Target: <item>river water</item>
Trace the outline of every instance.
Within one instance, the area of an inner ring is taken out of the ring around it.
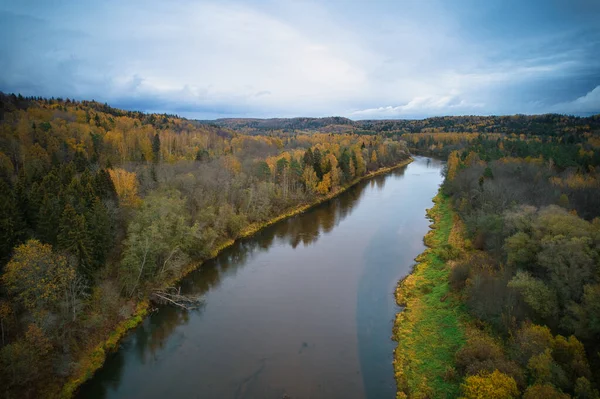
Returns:
[[[394,316],[398,310],[393,295],[397,281],[410,272],[414,257],[424,250],[422,239],[429,226],[425,213],[441,182],[441,161],[417,156],[414,162],[393,172],[363,181],[333,200],[263,230],[251,238],[239,241],[182,281],[182,292],[204,295],[205,302],[199,309],[189,312],[166,306],[150,316],[123,340],[117,353],[110,356],[103,367],[78,393],[80,398],[291,398],[395,398],[392,360],[395,344],[391,339]]]

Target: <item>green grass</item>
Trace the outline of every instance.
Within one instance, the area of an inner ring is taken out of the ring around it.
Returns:
[[[394,359],[395,373],[398,386],[398,398],[451,398],[459,395],[460,381],[453,371],[455,352],[465,344],[465,328],[468,318],[464,305],[450,292],[448,281],[451,266],[439,255],[445,253],[441,247],[449,248],[444,244],[455,243],[461,240],[456,234],[460,234],[458,225],[455,221],[448,199],[438,195],[434,200],[436,205],[427,213],[434,221],[433,229],[425,237],[425,243],[429,248],[416,258],[418,262],[412,274],[400,283],[396,292],[397,302],[406,308],[396,317],[394,337],[398,343]]]

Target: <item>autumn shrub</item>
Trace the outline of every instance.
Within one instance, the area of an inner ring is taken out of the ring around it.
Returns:
[[[554,342],[554,337],[547,326],[541,326],[529,323],[525,323],[516,333],[510,343],[510,347],[511,357],[525,367],[531,357],[537,355],[544,353],[546,349],[551,348]]]
[[[559,387],[564,387],[568,382],[563,369],[556,363],[552,357],[552,353],[551,349],[547,349],[543,352],[532,356],[528,361],[527,368],[529,374],[532,381],[542,384],[547,383],[552,383]]]
[[[560,391],[551,384],[547,383],[545,384],[535,384],[528,387],[523,396],[523,399],[570,399],[571,396]]]
[[[491,337],[483,332],[474,331],[470,331],[468,340],[466,345],[461,348],[456,354],[455,358],[456,366],[461,373],[468,375],[477,375],[485,372],[490,373],[497,370],[513,378],[521,388],[525,386],[525,381],[523,373],[520,367],[514,362],[507,359],[501,346]]]
[[[477,375],[468,376],[465,381],[461,386],[462,394],[461,399],[507,399],[518,398],[520,393],[515,380],[509,376],[496,370],[491,373],[481,373]]]
[[[567,374],[572,383],[576,380],[581,377],[588,379],[591,378],[591,370],[586,355],[585,349],[582,343],[574,336],[570,336],[568,339],[560,335],[557,335],[554,340],[552,352],[554,358],[558,364],[560,364]]]
[[[461,253],[459,249],[450,244],[446,243],[437,247],[435,250],[436,251],[436,255],[443,261],[455,260],[456,259],[460,257]]]
[[[600,398],[600,394],[597,390],[593,388],[591,383],[586,377],[581,377],[576,380],[574,389],[575,397],[578,399],[596,399]]]

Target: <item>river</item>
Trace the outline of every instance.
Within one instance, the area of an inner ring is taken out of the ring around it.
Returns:
[[[335,199],[265,229],[250,238],[239,241],[190,275],[181,284],[183,292],[203,295],[204,303],[199,309],[187,312],[174,307],[161,307],[125,338],[117,352],[109,356],[103,368],[81,388],[78,398],[291,398],[395,398],[392,360],[395,343],[390,340],[394,316],[398,310],[393,295],[397,281],[410,272],[414,257],[425,249],[422,240],[430,225],[424,214],[441,182],[441,161],[415,156],[415,161],[388,174],[374,177],[358,184]]]

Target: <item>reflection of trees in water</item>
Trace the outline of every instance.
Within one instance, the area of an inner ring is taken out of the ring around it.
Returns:
[[[400,177],[404,176],[405,173],[407,168],[406,167],[403,167],[395,169],[392,171],[392,175],[395,177]]]
[[[251,238],[238,241],[224,250],[215,258],[207,261],[181,283],[182,292],[187,294],[202,295],[219,285],[222,278],[236,273],[238,269],[248,263],[249,259],[257,253],[266,251],[276,242],[287,243],[295,248],[301,243],[306,246],[315,243],[322,233],[328,233],[344,219],[349,216],[360,200],[366,188],[372,182],[361,183],[347,191],[342,195],[317,207],[306,213],[285,220],[261,231]],[[161,309],[161,312],[185,313],[180,309]],[[385,176],[380,176],[379,180],[385,180]]]
[[[327,202],[319,206],[307,213],[287,220],[287,221],[274,226],[275,234],[278,239],[289,243],[294,249],[301,243],[307,246],[316,242],[322,233],[327,233],[331,231],[344,219],[351,214],[352,209],[356,206],[367,184],[362,184],[350,189],[342,195]]]
[[[196,271],[182,282],[182,291],[188,294],[201,295],[218,286],[222,277],[235,274],[239,267],[244,265],[257,253],[266,251],[276,242],[287,243],[295,248],[301,243],[306,246],[315,243],[322,233],[328,233],[350,214],[359,202],[368,184],[374,184],[372,182],[361,183],[347,190],[344,194],[317,207],[306,213],[285,220],[265,229],[248,239],[240,240],[224,250],[219,256],[206,262]],[[385,176],[377,176],[378,187],[383,187]]]
[[[387,176],[383,175],[379,175],[372,178],[372,181],[374,185],[377,189],[378,191],[382,191],[384,189]]]
[[[137,333],[136,346],[136,350],[140,363],[145,364],[149,355],[152,356],[159,350],[163,350],[168,337],[171,336],[176,327],[189,323],[189,311],[178,309],[171,307],[167,307],[151,317],[148,323],[144,323],[144,327],[139,329]]]
[[[202,295],[219,286],[223,278],[235,274],[239,268],[244,266],[255,254],[266,251],[277,241],[281,243],[287,243],[295,248],[301,243],[306,246],[315,243],[322,234],[330,232],[343,220],[350,215],[359,202],[367,187],[375,185],[379,191],[384,188],[386,176],[378,176],[367,182],[361,183],[351,188],[342,195],[323,204],[304,214],[292,217],[263,230],[251,238],[238,241],[226,249],[217,257],[207,261],[181,283],[182,294]],[[133,349],[139,362],[143,364],[159,351],[165,349],[165,345],[177,327],[187,323],[190,317],[190,312],[180,309],[167,306],[163,306],[134,332],[135,336],[128,340],[127,345],[134,345]],[[118,388],[124,364],[123,351],[119,351],[102,370],[106,377],[94,380],[103,381],[101,387],[93,386],[94,393],[98,393],[99,397],[104,397],[108,388]],[[192,312],[203,312],[202,307]],[[403,173],[403,169],[393,174]]]
[[[348,216],[359,203],[366,188],[371,187],[381,191],[385,185],[386,175],[381,175],[356,185],[340,196],[320,205],[306,213],[285,220],[261,231],[251,238],[240,240],[224,250],[218,257],[207,261],[197,270],[181,282],[181,289],[184,294],[202,295],[219,286],[224,277],[233,275],[255,255],[270,249],[276,241],[283,244],[287,243],[295,248],[301,243],[305,246],[315,243],[321,235],[329,232]],[[177,326],[188,323],[191,312],[167,306],[163,306],[140,326],[124,343],[125,348],[110,357],[106,365],[99,372],[102,376],[94,379],[82,389],[79,396],[105,398],[108,391],[119,387],[125,362],[125,354],[128,350],[133,350],[139,362],[143,364],[164,348]],[[395,176],[402,176],[406,168],[400,168],[391,173]],[[202,312],[204,308],[200,307],[192,312]]]
[[[95,373],[94,378],[84,383],[78,391],[75,397],[88,399],[106,398],[109,390],[117,390],[120,385],[125,364],[124,350],[120,350],[116,353],[110,354],[106,364]]]

